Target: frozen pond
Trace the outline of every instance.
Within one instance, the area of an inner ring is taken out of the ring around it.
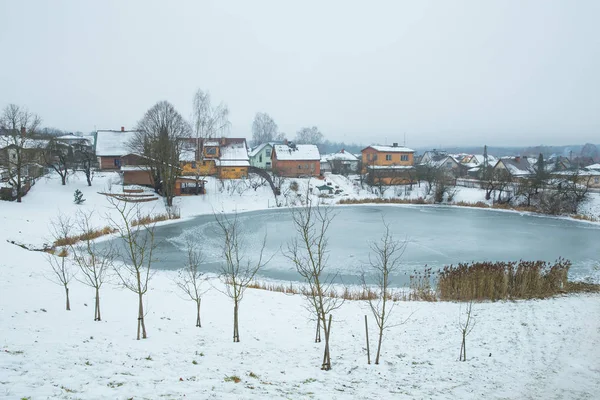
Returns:
[[[394,278],[394,283],[400,285],[407,284],[409,275],[416,269],[421,270],[427,265],[436,269],[445,265],[471,261],[526,260],[554,261],[558,256],[572,260],[571,277],[583,277],[593,275],[593,266],[600,264],[600,226],[571,220],[467,208],[420,206],[351,206],[334,208],[335,217],[329,229],[329,261],[332,272],[337,271],[343,283],[357,283],[364,264],[368,261],[369,243],[382,237],[382,218],[389,222],[394,236],[409,242],[403,258],[402,273]],[[246,213],[238,215],[246,232],[250,256],[256,256],[264,234],[267,234],[266,254],[275,256],[260,274],[264,277],[287,281],[300,280],[293,266],[282,254],[287,244],[295,236],[290,210],[273,209]],[[158,243],[156,269],[180,269],[185,261],[185,244],[188,237],[200,243],[207,259],[205,267],[209,271],[216,271],[221,261],[219,240],[215,234],[216,222],[211,214],[179,223],[157,227],[156,236]]]

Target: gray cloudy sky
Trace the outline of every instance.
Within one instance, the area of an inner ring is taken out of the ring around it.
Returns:
[[[317,125],[328,139],[362,143],[403,141],[404,132],[409,146],[565,144],[600,140],[600,0],[534,1],[295,1],[112,1],[1,1],[0,47],[3,60],[0,70],[0,108],[9,103],[23,104],[43,117],[45,125],[70,130],[117,129],[121,126],[132,127],[157,100],[170,100],[186,118],[191,114],[192,97],[197,87],[210,91],[214,101],[225,101],[231,109],[231,136],[249,136],[254,113],[267,111],[291,138],[301,126]]]

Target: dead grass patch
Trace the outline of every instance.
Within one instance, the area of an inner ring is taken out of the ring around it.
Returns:
[[[106,227],[89,231],[79,235],[74,236],[70,236],[58,239],[53,243],[54,247],[59,247],[72,246],[80,241],[94,240],[99,237],[110,234],[115,233],[117,229],[107,226]]]
[[[422,197],[414,199],[392,198],[381,198],[359,199],[341,199],[338,204],[348,205],[361,204],[430,204]]]
[[[474,262],[470,264],[464,263],[447,266],[437,273],[437,294],[440,300],[457,300],[461,301],[478,300],[503,300],[545,298],[567,292],[569,288],[567,277],[571,262],[564,259],[559,259],[552,263],[540,261],[496,262]]]

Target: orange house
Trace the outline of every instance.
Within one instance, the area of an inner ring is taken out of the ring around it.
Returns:
[[[186,176],[217,176],[222,179],[239,179],[248,175],[249,159],[246,141],[244,138],[216,138],[214,139],[198,140],[194,139],[188,140],[184,150],[180,157],[180,164],[182,168],[182,174]]]
[[[273,172],[282,176],[291,177],[297,177],[310,176],[315,177],[320,175],[320,154],[316,145],[306,144],[301,144],[297,145],[290,143],[280,145],[278,144],[273,146],[272,156],[272,168]]]
[[[373,184],[380,184],[390,185],[410,183],[414,180],[414,150],[408,148],[395,143],[391,146],[387,145],[375,145],[369,146],[361,151],[362,173],[368,173],[367,181]]]

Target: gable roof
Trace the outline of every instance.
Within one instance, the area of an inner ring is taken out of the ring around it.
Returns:
[[[134,137],[137,131],[127,131],[105,130],[97,130],[96,145],[96,156],[123,156],[130,153],[129,143]]]
[[[256,156],[256,155],[262,151],[265,147],[270,146],[272,147],[274,145],[270,142],[266,142],[268,143],[263,143],[257,146],[249,152],[249,156],[252,157]]]
[[[322,158],[324,160],[331,161],[336,160],[353,162],[358,162],[359,158],[353,154],[349,152],[344,151],[340,151],[340,152],[323,155]]]
[[[362,150],[363,151],[369,148],[371,148],[379,152],[397,152],[414,153],[414,150],[411,149],[403,146],[399,146],[379,145],[371,145]]]
[[[318,149],[316,145],[308,144],[299,144],[292,147],[288,145],[282,144],[284,145],[274,145],[273,148],[275,152],[275,156],[277,160],[286,161],[320,161],[320,154]]]
[[[49,140],[45,139],[40,139],[26,138],[23,142],[21,136],[0,136],[0,150],[11,146],[22,146],[23,149],[40,149],[44,148],[49,145]]]
[[[514,158],[502,158],[499,160],[494,168],[501,162],[509,173],[514,176],[524,176],[534,174],[535,170],[526,157],[518,157]]]
[[[221,166],[238,166],[242,167],[245,166],[249,166],[249,158],[245,140],[242,142],[234,142],[224,146],[220,146],[220,155],[219,159],[215,160],[216,165]]]

